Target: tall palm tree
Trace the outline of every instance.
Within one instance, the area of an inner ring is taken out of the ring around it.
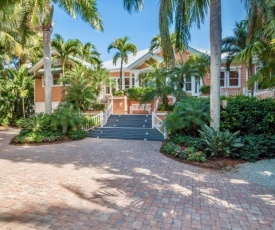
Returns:
[[[85,61],[91,64],[96,67],[97,66],[101,64],[100,54],[96,49],[94,45],[89,42],[84,44],[83,45],[80,41],[78,47],[78,52],[77,56],[83,61],[81,62]]]
[[[220,126],[220,82],[221,60],[221,42],[222,38],[221,15],[221,0],[210,0],[210,50],[211,54],[210,69],[211,76],[210,89],[210,119],[211,117],[210,123],[211,127],[215,129],[215,130],[219,130]]]
[[[175,25],[176,43],[175,47],[179,50],[182,50],[187,47],[190,40],[190,29],[193,25],[197,25],[199,27],[204,20],[209,4],[209,0],[184,1],[182,0],[160,0],[159,7],[159,27],[162,47],[164,58],[167,62],[169,60],[174,61],[174,56],[170,34],[169,32],[170,26]],[[139,11],[143,8],[144,0],[124,0],[123,3],[126,10],[130,12]]]
[[[227,68],[229,69],[229,67],[233,61],[236,56],[243,50],[247,47],[247,42],[248,32],[247,28],[248,24],[247,20],[245,20],[235,23],[235,25],[232,36],[228,36],[222,39],[222,53],[226,53],[227,54],[226,59]]]
[[[114,56],[113,58],[113,62],[116,66],[116,64],[119,59],[120,63],[120,81],[119,88],[121,91],[122,87],[122,76],[123,62],[128,63],[128,54],[131,53],[135,55],[136,55],[137,51],[137,47],[132,43],[128,43],[129,39],[129,37],[125,36],[124,38],[120,38],[116,39],[108,46],[107,50],[110,54],[110,50],[114,49],[117,51]]]
[[[175,23],[176,43],[176,48],[180,50],[183,46],[187,47],[190,39],[190,28],[194,25],[200,26],[201,22],[203,22],[210,2],[210,36],[211,58],[211,64],[210,68],[211,74],[211,86],[210,103],[211,125],[214,129],[218,130],[220,125],[220,77],[221,55],[221,0],[205,0],[193,1],[171,0],[161,0],[159,10],[159,26],[163,52],[165,60],[173,60],[174,58],[172,45],[169,33],[169,26]],[[138,11],[143,8],[143,0],[124,0],[124,6],[129,12]]]
[[[102,21],[98,13],[95,0],[76,0],[72,1],[62,0],[45,0],[41,1],[33,0],[25,0],[24,3],[24,13],[22,19],[24,25],[31,25],[32,28],[42,30],[43,36],[44,67],[45,71],[44,73],[45,79],[45,113],[52,113],[52,87],[51,64],[51,43],[52,25],[53,25],[52,21],[54,10],[54,4],[56,4],[59,8],[63,9],[66,13],[75,18],[78,16],[82,18],[86,22],[90,24],[92,28],[99,30],[103,30],[102,25]],[[22,3],[20,0],[3,0],[1,2],[1,6],[6,8],[8,4]]]
[[[62,77],[66,76],[65,75],[65,70],[66,66],[69,62],[73,62],[71,58],[71,55],[76,55],[78,51],[78,45],[79,41],[75,39],[70,39],[66,41],[64,39],[61,35],[57,34],[55,34],[53,39],[52,40],[51,44],[54,49],[59,53],[58,57],[61,61],[62,65]],[[65,82],[63,82],[64,91],[65,89]]]

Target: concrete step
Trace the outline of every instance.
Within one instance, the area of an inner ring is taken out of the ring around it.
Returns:
[[[104,128],[95,128],[94,130],[90,130],[88,134],[89,137],[98,138],[121,139],[138,140],[148,140],[163,141],[164,139],[163,135],[155,129],[147,128],[106,128],[102,127]]]

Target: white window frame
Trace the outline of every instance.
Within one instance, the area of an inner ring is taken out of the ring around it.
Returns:
[[[220,88],[226,88],[227,84],[227,75],[228,71],[225,71],[227,70],[223,67],[222,66],[220,73],[224,72],[224,86],[221,86],[220,84]]]
[[[240,88],[241,86],[241,67],[239,66],[232,66],[234,67],[230,67],[230,72],[228,70],[227,73],[227,88]],[[238,73],[238,85],[236,86],[230,86],[230,80],[229,75],[230,73],[232,71],[237,71]]]
[[[62,86],[62,82],[60,81],[59,85],[54,85],[52,81],[52,87],[58,87]],[[45,87],[44,80],[44,76],[42,76],[42,87]],[[62,73],[59,73],[59,79],[63,78],[62,77]],[[53,80],[53,75],[58,75],[56,74],[52,74],[52,78]],[[66,84],[66,86],[70,85],[71,84]]]
[[[192,84],[193,86],[192,82],[193,84],[192,79],[194,77],[190,76],[190,82],[187,82],[187,77],[184,77],[184,91],[188,92],[192,92]],[[189,90],[186,89],[186,84],[189,83],[191,84],[191,89]]]

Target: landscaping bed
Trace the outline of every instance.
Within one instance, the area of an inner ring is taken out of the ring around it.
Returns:
[[[271,99],[260,100],[252,97],[239,96],[232,98],[227,98],[227,107],[221,107],[221,116],[220,129],[218,130],[209,127],[210,122],[209,99],[201,99],[191,98],[177,104],[174,110],[166,116],[166,123],[169,135],[169,139],[161,145],[161,152],[167,156],[182,162],[206,168],[219,169],[231,169],[245,161],[254,162],[264,159],[270,159],[275,158],[275,102]]]

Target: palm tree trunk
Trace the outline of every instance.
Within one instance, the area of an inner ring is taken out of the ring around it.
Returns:
[[[44,27],[43,30],[43,41],[44,61],[44,72],[45,98],[45,113],[50,114],[52,113],[52,81],[53,83],[51,72],[51,38],[52,28],[50,27]]]
[[[62,76],[63,80],[62,78],[63,82],[62,81],[64,93],[66,95],[67,94],[66,87],[64,80],[65,74],[65,62],[63,59],[62,64]]]
[[[120,74],[120,79],[119,90],[122,90],[122,75],[123,63],[123,59],[121,56],[121,61]]]
[[[22,106],[23,116],[25,119],[25,101],[23,97],[22,99]]]
[[[211,81],[210,104],[210,115],[211,119],[210,126],[216,130],[219,130],[220,126],[220,79],[221,57],[221,20],[221,0],[210,0],[210,34],[211,56]]]

